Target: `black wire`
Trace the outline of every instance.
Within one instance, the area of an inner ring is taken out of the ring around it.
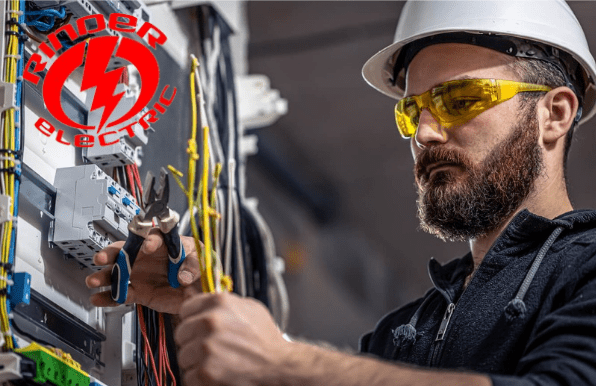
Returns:
[[[167,352],[170,364],[171,369],[175,379],[176,385],[182,385],[181,381],[180,372],[179,366],[177,360],[177,351],[176,346],[174,340],[174,336],[173,326],[171,318],[171,315],[163,313],[166,336],[166,342]],[[169,385],[172,383],[171,377]]]
[[[253,268],[252,274],[254,293],[254,297],[262,302],[268,307],[270,306],[268,290],[269,282],[267,267],[267,261],[265,247],[262,235],[254,217],[251,212],[242,207],[241,209],[244,225],[247,235],[247,246],[249,250],[248,254]]]
[[[125,168],[121,167],[117,167],[117,171],[120,185],[126,189],[126,180],[124,176],[125,174],[123,170]]]
[[[142,338],[139,326],[139,321],[138,312],[135,304],[134,320],[135,338],[135,346],[136,348],[135,353],[135,357],[137,380],[137,385],[144,385],[144,377],[143,373],[144,371],[143,367],[142,342]]]

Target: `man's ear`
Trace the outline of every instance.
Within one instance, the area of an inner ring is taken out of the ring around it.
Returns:
[[[537,104],[537,112],[541,130],[542,141],[545,146],[553,145],[559,138],[564,137],[571,128],[579,106],[578,100],[574,92],[570,88],[562,86],[549,91]]]

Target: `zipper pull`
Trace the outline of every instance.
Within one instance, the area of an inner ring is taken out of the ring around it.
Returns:
[[[451,302],[448,306],[443,318],[435,341],[442,341],[443,339],[448,326],[452,315],[455,308],[455,304]]]

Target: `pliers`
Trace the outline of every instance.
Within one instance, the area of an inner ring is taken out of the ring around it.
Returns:
[[[160,186],[156,192],[155,187],[155,176],[149,171],[146,177],[144,187],[145,195],[143,199],[144,205],[144,211],[136,215],[128,225],[129,234],[124,245],[120,251],[111,272],[111,296],[113,300],[121,304],[126,300],[131,271],[143,242],[153,227],[153,218],[157,218],[159,228],[163,234],[168,254],[168,281],[173,288],[177,288],[181,285],[178,280],[178,272],[186,257],[178,232],[179,214],[168,207],[169,191],[169,183],[168,172],[162,167],[160,171]]]

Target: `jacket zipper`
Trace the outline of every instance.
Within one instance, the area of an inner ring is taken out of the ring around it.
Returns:
[[[447,308],[442,320],[435,342],[439,341],[443,341],[445,333],[450,321],[452,315],[455,308],[455,304],[454,303],[450,303]]]
[[[433,348],[429,365],[432,367],[438,362],[438,358],[440,350],[442,346],[445,334],[449,324],[451,318],[455,309],[455,304],[451,302],[448,306],[446,310],[440,325],[438,333],[435,340],[433,344]]]
[[[453,315],[457,305],[469,287],[471,283],[468,283],[468,286],[465,288],[455,304],[450,300],[442,320],[434,343],[433,344],[433,348],[431,356],[430,367],[437,365],[440,358],[441,349],[444,341],[444,337],[446,333],[451,319]]]
[[[438,364],[440,357],[441,350],[446,332],[457,305],[469,287],[476,273],[474,273],[467,286],[463,290],[456,303],[453,303],[451,299],[447,295],[443,294],[446,299],[449,303],[446,310],[440,325],[438,333],[433,344],[430,359],[429,366],[432,367]],[[431,279],[435,288],[439,289],[436,284],[433,280],[431,275]],[[488,253],[492,250],[492,246]]]

